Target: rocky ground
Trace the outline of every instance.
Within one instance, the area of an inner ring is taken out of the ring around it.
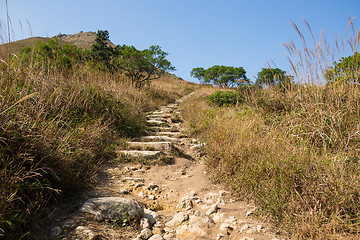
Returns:
[[[266,224],[259,222],[253,214],[254,207],[244,202],[235,200],[227,191],[222,190],[221,186],[213,184],[206,176],[204,165],[201,159],[205,157],[202,152],[203,144],[194,139],[189,138],[181,132],[181,114],[177,109],[182,99],[177,102],[163,107],[159,110],[148,115],[148,124],[152,130],[145,136],[127,143],[127,150],[119,152],[122,158],[138,158],[137,165],[132,161],[127,164],[123,163],[109,165],[105,166],[103,177],[95,188],[88,200],[84,203],[76,214],[60,218],[55,226],[50,227],[49,238],[54,239],[114,239],[159,240],[164,239],[168,240],[207,239],[211,240],[220,239],[245,239],[250,240],[279,239]]]

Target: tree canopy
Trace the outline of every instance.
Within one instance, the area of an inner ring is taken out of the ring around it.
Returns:
[[[123,71],[126,75],[130,77],[132,84],[137,87],[142,87],[146,83],[153,79],[159,78],[165,71],[175,71],[175,67],[166,58],[168,54],[162,50],[160,46],[157,45],[151,46],[147,49],[143,50],[138,50],[133,46],[119,45],[114,48],[108,45],[109,39],[109,34],[107,30],[98,30],[94,45],[91,47],[92,59],[96,65],[114,71]]]
[[[215,65],[205,70],[205,69],[201,68],[195,68],[190,72],[191,76],[198,78],[202,82],[206,84],[212,84],[224,88],[231,88],[250,83],[249,79],[246,76],[246,71],[241,67],[222,66],[218,65]]]
[[[120,48],[122,49],[121,53],[122,59],[120,63],[120,66],[126,73],[131,79],[133,85],[137,87],[143,87],[144,83],[148,82],[153,79],[159,78],[166,71],[175,71],[175,67],[166,59],[167,53],[161,50],[160,46],[156,45],[142,51],[138,50],[133,46],[128,46],[124,45]]]
[[[204,82],[205,69],[201,67],[197,67],[199,68],[193,68],[190,73],[191,76],[198,79],[201,84],[205,83]]]
[[[359,80],[360,74],[360,55],[357,51],[353,55],[346,57],[341,58],[339,62],[335,62],[333,66],[327,70],[325,72],[325,80],[326,78],[328,84],[359,84],[360,78]]]
[[[256,83],[263,85],[275,85],[289,83],[291,82],[293,77],[289,75],[286,74],[286,71],[284,71],[278,68],[262,68],[262,69],[258,74],[256,81]]]

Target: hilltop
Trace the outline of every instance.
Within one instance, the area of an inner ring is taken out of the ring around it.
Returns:
[[[96,32],[90,32],[92,31],[86,32],[80,31],[79,33],[71,34],[64,34],[60,33],[52,37],[32,37],[25,39],[14,41],[9,44],[7,43],[0,45],[0,59],[6,59],[8,54],[8,44],[9,48],[11,54],[18,54],[23,47],[27,46],[31,47],[35,47],[39,42],[43,42],[48,43],[50,40],[58,38],[60,44],[66,44],[64,43],[72,44],[87,50],[92,48],[91,47],[95,42],[96,36]],[[111,41],[107,41],[108,46],[116,47]]]

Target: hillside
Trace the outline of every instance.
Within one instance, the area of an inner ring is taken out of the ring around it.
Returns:
[[[62,44],[66,43],[70,44],[75,45],[84,49],[90,49],[95,42],[96,37],[96,33],[91,31],[87,32],[81,32],[74,34],[64,34],[60,33],[53,37],[33,37],[12,42],[10,44],[6,43],[0,45],[0,59],[7,59],[8,53],[8,47],[11,54],[18,54],[23,47],[27,46],[34,47],[37,43],[41,42],[45,42],[47,43],[51,40],[56,38],[59,39],[59,43]],[[116,47],[111,41],[107,41],[108,46]]]

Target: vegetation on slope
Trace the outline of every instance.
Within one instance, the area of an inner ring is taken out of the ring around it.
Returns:
[[[102,162],[116,158],[117,144],[121,138],[141,135],[145,129],[145,112],[150,111],[160,104],[173,101],[189,91],[190,85],[165,72],[154,84],[139,88],[135,87],[120,68],[108,68],[109,61],[101,60],[94,61],[95,51],[84,50],[73,45],[61,44],[53,40],[48,43],[40,43],[34,48],[26,47],[9,62],[0,61],[0,212],[0,238],[4,237],[8,239],[31,238],[31,222],[49,202],[90,186],[96,179],[96,174]],[[115,59],[111,54],[111,61]]]
[[[212,178],[228,187],[242,199],[253,200],[258,207],[257,214],[264,216],[282,229],[292,239],[338,239],[342,237],[357,239],[360,234],[360,139],[359,129],[360,117],[360,89],[358,85],[359,69],[357,48],[359,44],[357,40],[352,43],[353,55],[343,59],[330,68],[322,68],[318,65],[324,58],[317,43],[313,52],[306,44],[305,54],[299,56],[307,56],[307,69],[300,69],[300,60],[291,62],[296,70],[295,74],[298,79],[302,77],[307,78],[297,84],[289,82],[285,76],[286,84],[282,84],[274,76],[274,80],[265,79],[269,84],[263,88],[257,85],[226,90],[234,94],[219,94],[216,88],[205,87],[183,103],[183,115],[190,132],[205,141],[207,156],[205,160]],[[319,69],[326,69],[325,78],[329,84],[319,85],[314,84],[319,78]],[[244,102],[233,100],[235,94],[242,94]],[[300,53],[294,46],[290,46],[291,52]],[[353,34],[359,39],[360,35],[359,31]],[[259,77],[266,74],[263,69]],[[284,76],[283,71],[278,72]],[[313,56],[319,56],[320,60]]]

